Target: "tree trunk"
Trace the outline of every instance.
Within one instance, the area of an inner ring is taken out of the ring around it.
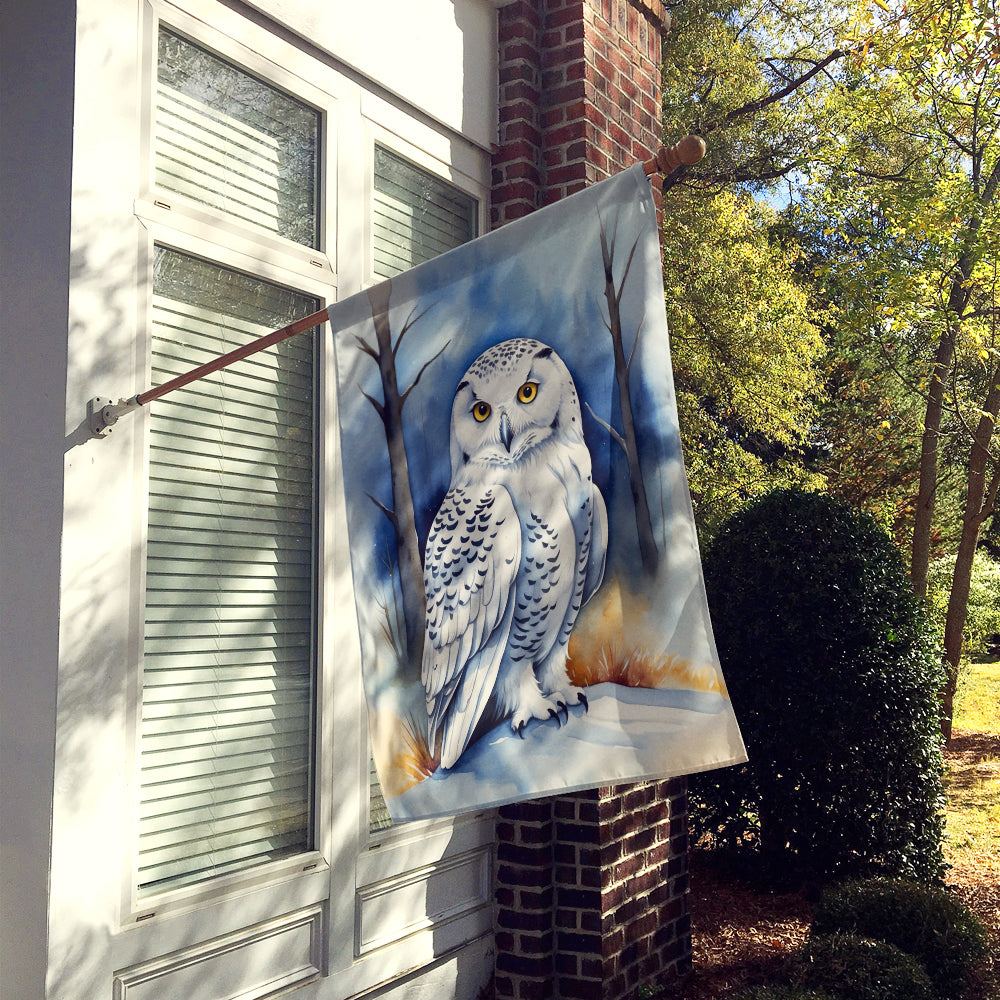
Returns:
[[[408,661],[419,670],[421,664],[425,621],[425,600],[421,560],[403,431],[402,409],[404,399],[399,392],[388,312],[392,281],[388,280],[368,289],[377,340],[377,358],[381,379],[383,403],[380,413],[384,427],[389,456],[392,498],[392,509],[388,513],[395,529],[397,555],[406,639]]]
[[[974,559],[982,523],[993,513],[1000,476],[1000,465],[994,461],[993,479],[988,480],[991,461],[989,450],[1000,402],[1000,370],[992,377],[980,420],[975,432],[969,460],[967,490],[961,535],[949,598],[944,639],[945,685],[941,696],[941,732],[947,741],[951,736],[954,705]]]
[[[935,353],[927,399],[921,444],[918,491],[912,539],[910,577],[915,592],[922,598],[926,596],[927,579],[930,557],[930,544],[936,494],[938,445],[944,400],[944,378],[952,363],[955,347],[955,328],[950,324],[943,335]]]
[[[930,543],[937,479],[937,451],[944,397],[944,378],[952,363],[958,329],[970,298],[970,280],[976,243],[986,210],[992,206],[1000,188],[1000,160],[996,160],[985,185],[979,191],[977,182],[977,205],[966,226],[962,247],[949,293],[946,316],[947,329],[938,346],[931,375],[921,448],[920,477],[911,551],[911,584],[921,597],[925,597],[930,553]]]
[[[605,277],[605,295],[609,313],[609,329],[613,345],[614,364],[623,432],[620,441],[625,452],[635,513],[641,562],[644,572],[654,575],[659,565],[659,551],[655,540],[639,456],[630,392],[630,363],[625,359],[619,304],[620,292],[615,289],[612,267],[614,238],[610,249],[602,226],[601,238]],[[623,287],[632,259],[630,255],[622,279]]]

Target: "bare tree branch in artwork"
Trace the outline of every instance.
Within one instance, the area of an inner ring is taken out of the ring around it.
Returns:
[[[651,575],[658,569],[660,555],[655,539],[642,473],[631,401],[630,382],[631,369],[642,326],[641,321],[627,359],[624,345],[620,309],[620,302],[640,239],[638,235],[630,249],[619,284],[615,285],[613,267],[617,234],[617,217],[609,239],[604,221],[599,214],[601,246],[605,280],[605,297],[608,308],[608,317],[605,324],[611,336],[622,426],[620,434],[604,422],[600,421],[622,448],[626,457],[635,512],[641,561],[645,572]]]
[[[360,337],[356,338],[360,349],[375,361],[379,369],[382,391],[382,402],[362,391],[379,416],[383,425],[388,450],[392,499],[390,508],[370,494],[370,498],[387,517],[394,529],[408,661],[420,667],[424,635],[425,601],[420,550],[403,430],[403,405],[427,369],[446,349],[447,343],[424,364],[408,387],[401,392],[397,380],[396,359],[402,339],[424,313],[409,315],[394,343],[389,318],[389,306],[392,288],[391,279],[368,289],[375,331],[375,346]]]

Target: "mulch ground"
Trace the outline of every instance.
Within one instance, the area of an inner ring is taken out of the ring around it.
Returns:
[[[765,890],[742,881],[712,851],[694,850],[690,853],[693,972],[661,994],[665,1000],[724,1000],[745,987],[774,981],[789,955],[807,939],[812,913],[811,893],[806,889],[789,892]],[[953,866],[945,882],[985,924],[991,937],[991,955],[978,971],[968,993],[970,1000],[1000,1000],[1000,857],[980,855]],[[1000,759],[1000,738],[957,733],[945,754],[950,768],[958,770],[980,759]]]

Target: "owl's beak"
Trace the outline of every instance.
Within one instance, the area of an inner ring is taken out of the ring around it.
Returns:
[[[507,414],[505,412],[501,414],[499,429],[499,436],[507,452],[509,453],[513,434]]]

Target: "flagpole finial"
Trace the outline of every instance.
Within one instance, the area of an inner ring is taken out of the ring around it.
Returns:
[[[682,139],[671,147],[661,146],[657,151],[655,157],[644,162],[643,167],[647,175],[658,173],[666,176],[682,165],[693,165],[699,162],[705,155],[707,148],[705,141],[702,137],[691,134]]]

